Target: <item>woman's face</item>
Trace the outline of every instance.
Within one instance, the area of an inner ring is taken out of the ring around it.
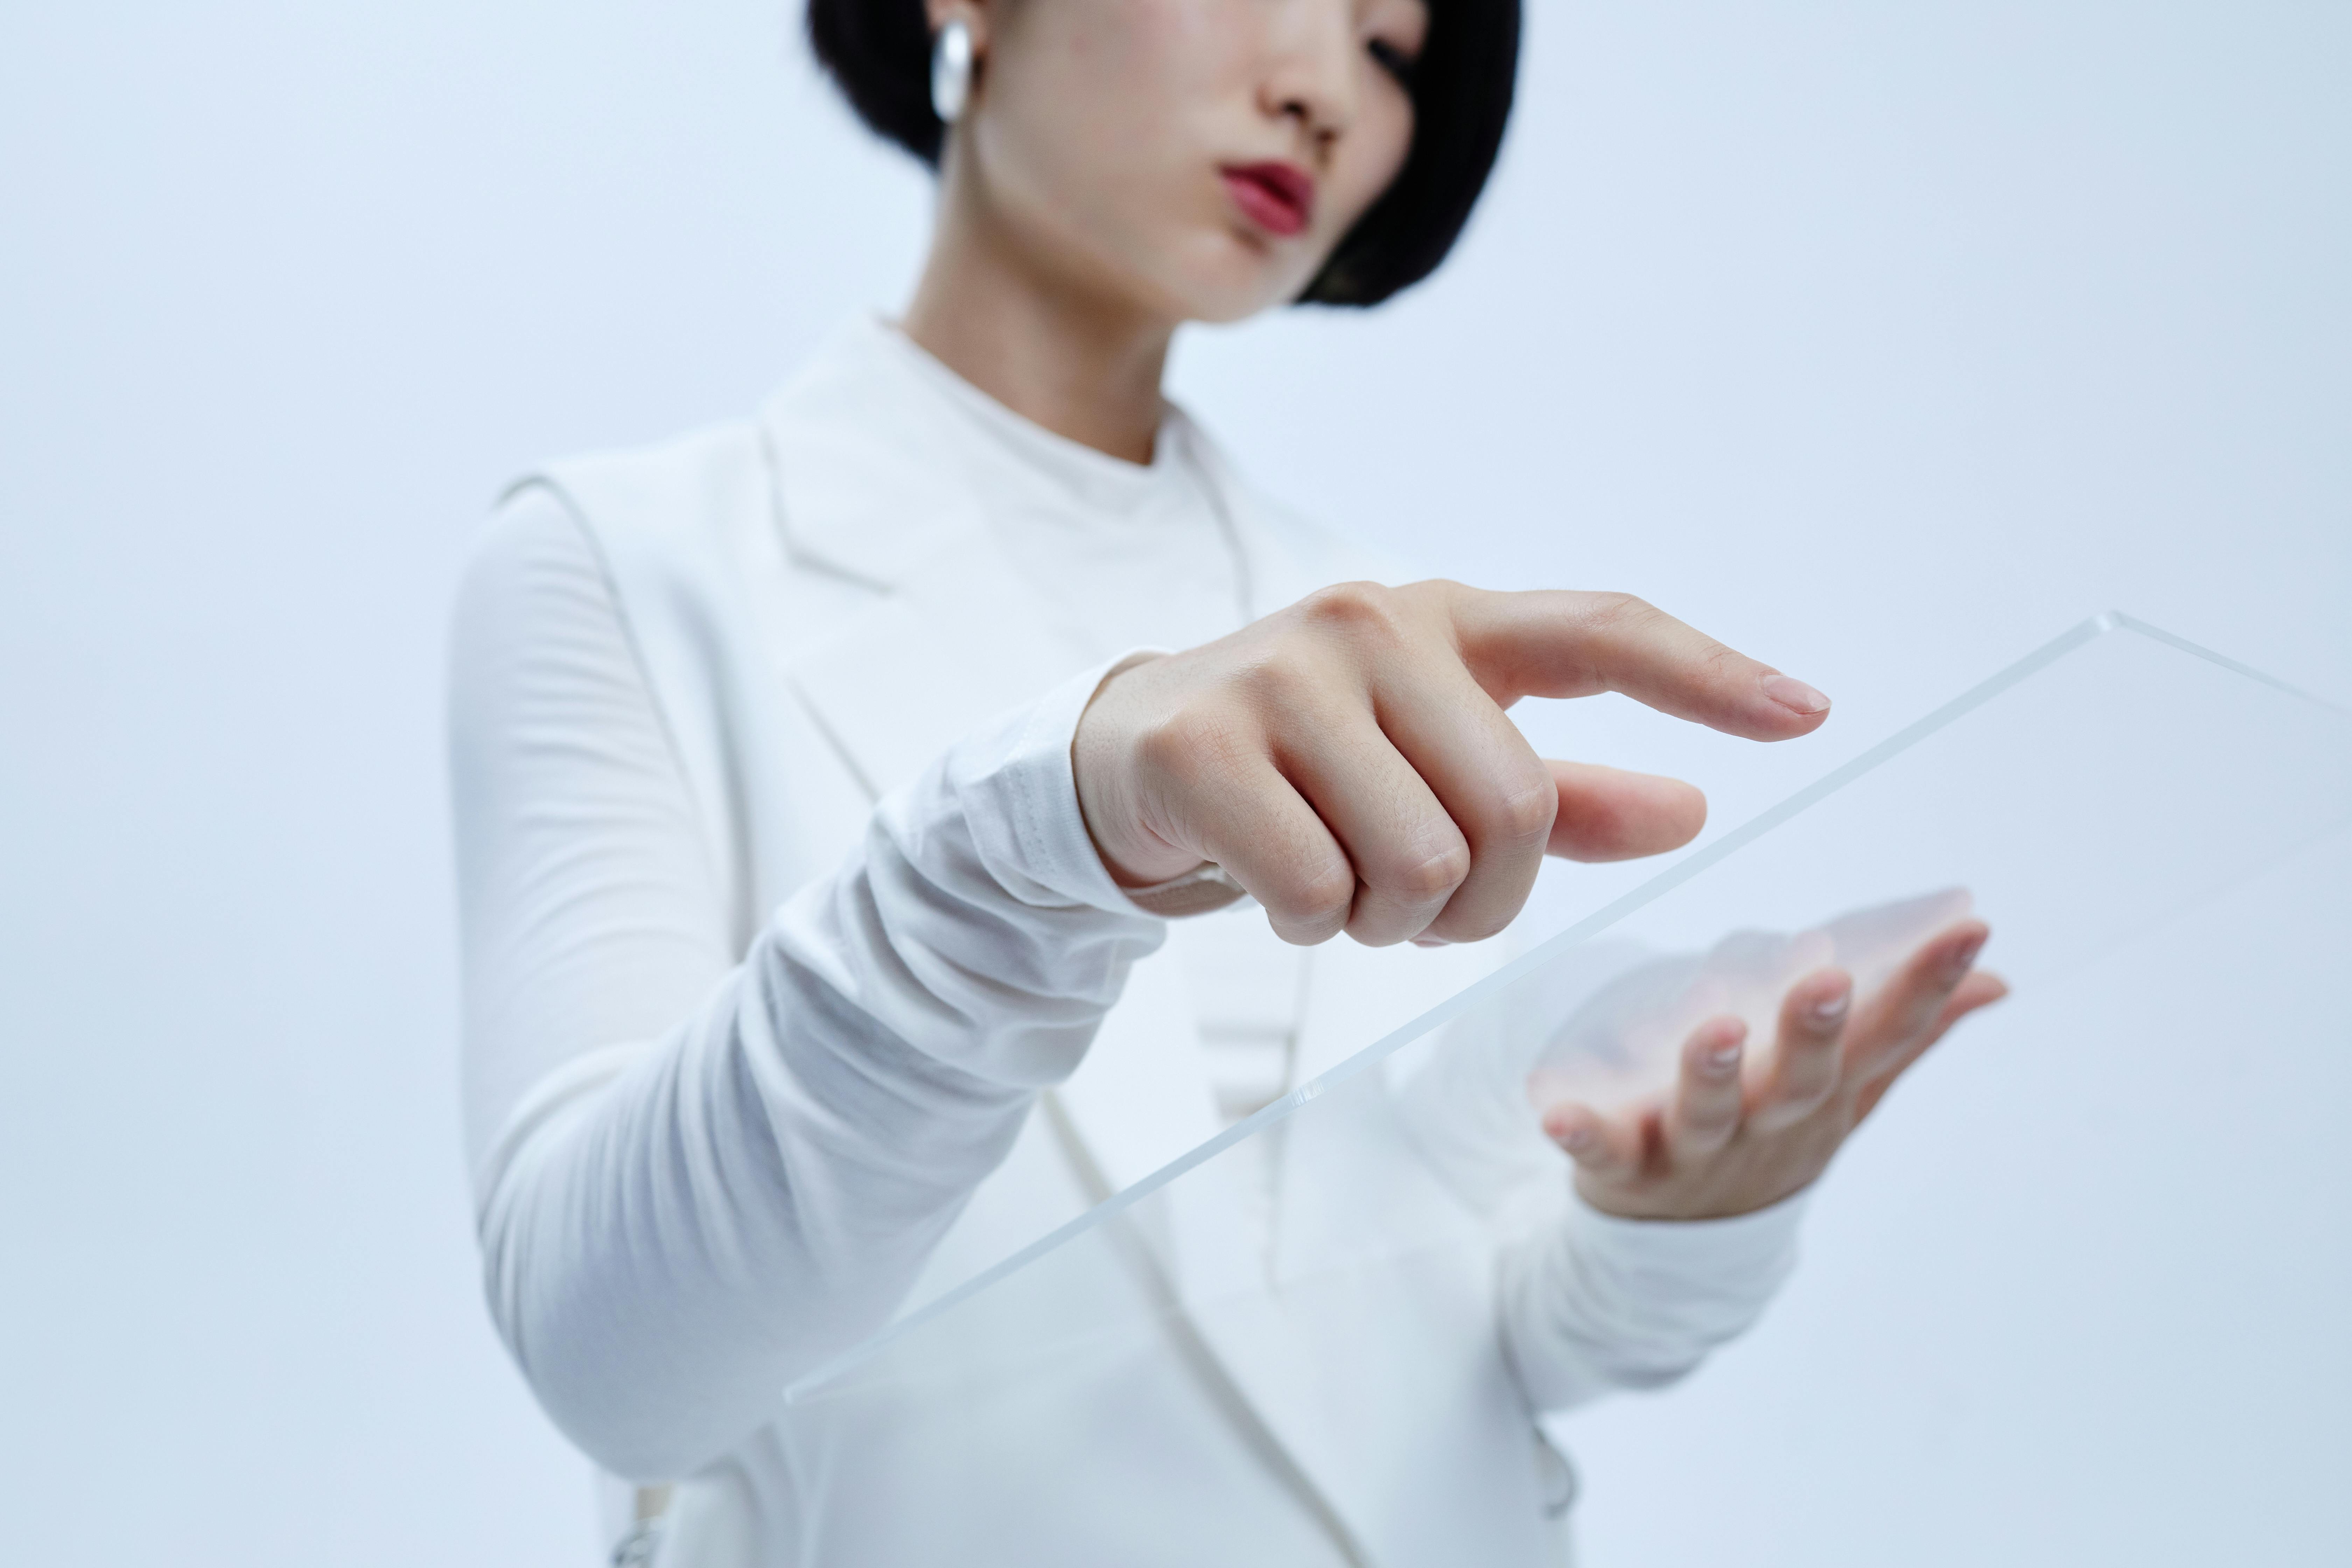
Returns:
[[[1412,134],[1412,107],[1402,76],[1420,53],[1428,25],[1425,0],[930,0],[934,24],[961,16],[973,27],[980,62],[968,110],[955,131],[947,175],[966,183],[990,225],[1056,280],[1169,321],[1233,321],[1296,297],[1402,165]]]

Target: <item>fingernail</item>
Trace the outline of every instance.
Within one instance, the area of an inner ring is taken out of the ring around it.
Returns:
[[[1732,1044],[1706,1053],[1704,1062],[1709,1070],[1718,1074],[1727,1072],[1738,1064],[1741,1054],[1741,1047],[1738,1044]]]
[[[1559,1136],[1559,1141],[1563,1148],[1572,1152],[1581,1152],[1589,1148],[1592,1142],[1592,1135],[1588,1129],[1578,1127],[1568,1131]]]
[[[1969,973],[1981,951],[1984,939],[1979,938],[1956,950],[1946,961],[1943,970],[1943,977],[1948,984],[1956,984]]]
[[[1841,992],[1834,995],[1815,1000],[1807,1009],[1813,1022],[1825,1026],[1833,1023],[1844,1015],[1849,1005],[1850,993]]]
[[[1437,948],[1450,945],[1445,939],[1425,936],[1417,936],[1410,940],[1412,945],[1423,948]]]
[[[1804,682],[1785,675],[1774,674],[1763,679],[1762,689],[1773,700],[1801,715],[1809,717],[1826,712],[1832,705],[1827,696]]]

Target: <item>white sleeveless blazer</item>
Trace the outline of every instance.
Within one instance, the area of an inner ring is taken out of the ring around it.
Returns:
[[[968,1430],[952,1401],[911,1401],[893,1420],[788,1415],[704,1475],[678,1478],[658,1562],[713,1568],[756,1564],[858,1565],[1324,1563],[1536,1565],[1564,1561],[1559,1472],[1500,1349],[1491,1268],[1421,1281],[1410,1301],[1371,1298],[1255,1336],[1205,1328],[1206,1367],[1168,1359],[1122,1380],[1057,1392],[1009,1445],[999,1427]],[[788,893],[832,869],[860,837],[872,804],[994,712],[1033,698],[1094,662],[1053,636],[972,504],[943,474],[927,506],[878,518],[850,497],[794,485],[790,454],[803,443],[859,439],[856,418],[798,383],[747,420],[650,449],[557,463],[536,476],[586,527],[691,791],[740,951]],[[1180,978],[1164,953],[1140,963],[1082,1067],[978,1191],[915,1293],[919,1302],[976,1273],[1216,1132]],[[1484,948],[1368,952],[1341,942],[1316,950],[1299,1039],[1299,1077],[1319,1073],[1493,965]],[[1332,581],[1381,574],[1377,564],[1251,495],[1197,432],[1187,431],[1220,489],[1263,606],[1281,605]],[[1408,1147],[1324,1148],[1305,1138],[1286,1149],[1281,1206],[1326,1226],[1363,1190],[1394,1189]],[[1213,1267],[1245,1267],[1265,1229],[1238,1209],[1191,1226],[1237,1250]],[[1080,1477],[1050,1519],[1030,1507],[1038,1476]],[[1418,1201],[1448,1202],[1433,1178]],[[1133,1278],[1103,1288],[1147,1293]]]

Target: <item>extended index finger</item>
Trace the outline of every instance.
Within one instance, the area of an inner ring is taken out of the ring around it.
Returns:
[[[1448,584],[1450,610],[1461,657],[1483,688],[1500,704],[1526,695],[1567,699],[1615,690],[1668,714],[1752,740],[1781,740],[1809,733],[1826,719],[1831,701],[1815,689],[1727,647],[1637,598],[1626,595],[1567,591],[1491,592]]]

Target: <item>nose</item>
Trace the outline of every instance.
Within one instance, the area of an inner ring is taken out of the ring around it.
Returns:
[[[1293,121],[1314,159],[1322,161],[1353,120],[1358,89],[1356,23],[1351,0],[1273,0],[1268,5],[1268,52],[1259,92],[1260,108],[1269,115]]]

